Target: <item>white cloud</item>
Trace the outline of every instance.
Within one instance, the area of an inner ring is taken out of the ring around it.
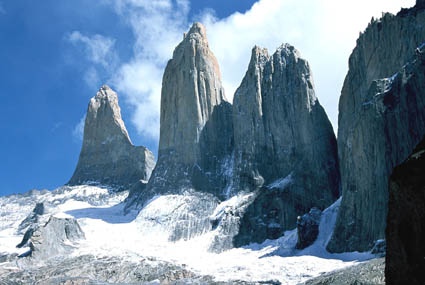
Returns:
[[[150,1],[146,0],[121,0],[112,2],[118,14],[126,20],[132,29],[136,39],[134,47],[134,56],[131,61],[122,65],[119,69],[118,74],[111,80],[116,89],[134,109],[132,121],[141,135],[146,136],[157,141],[159,137],[159,117],[161,84],[162,76],[165,66],[175,47],[182,38],[184,32],[188,26],[189,2],[184,0],[173,1],[167,0]]]
[[[84,116],[83,116],[78,123],[74,128],[72,133],[74,138],[79,142],[83,140],[84,131],[85,121],[86,117]]]
[[[221,67],[223,82],[228,99],[232,100],[234,93],[246,71],[250,57],[251,48],[255,45],[268,48],[269,53],[273,53],[280,44],[287,43],[294,45],[309,62],[315,79],[316,94],[327,112],[335,129],[337,125],[338,107],[338,102],[344,78],[348,69],[348,58],[353,48],[360,32],[364,30],[373,16],[380,17],[383,10],[395,13],[403,6],[414,6],[414,0],[396,0],[392,1],[384,0],[369,1],[365,0],[353,1],[325,0],[321,1],[301,0],[260,0],[248,11],[244,14],[236,13],[225,19],[217,20],[208,15],[204,15],[203,21],[206,25],[211,49],[215,54]]]
[[[271,54],[281,44],[286,42],[295,46],[310,63],[315,81],[316,93],[327,112],[335,128],[337,124],[338,101],[342,84],[348,68],[348,59],[360,31],[365,29],[372,16],[380,17],[382,11],[397,12],[401,6],[414,6],[414,0],[378,0],[374,1],[364,0],[354,1],[324,0],[320,1],[302,0],[260,0],[254,4],[252,8],[244,14],[236,13],[224,19],[216,19],[214,12],[206,10],[196,17],[206,25],[211,49],[219,61],[227,97],[231,101],[235,90],[239,85],[248,65],[252,46],[257,45],[268,48]],[[189,2],[185,0],[121,0],[117,1],[105,0],[115,7],[117,13],[125,19],[132,29],[136,39],[134,46],[134,56],[132,60],[122,65],[117,75],[112,79],[112,83],[134,109],[132,121],[141,135],[146,135],[157,140],[159,131],[159,117],[160,95],[162,75],[167,61],[171,58],[174,47],[182,40],[182,34],[189,28]],[[80,34],[75,34],[76,38],[85,43],[88,41]]]
[[[104,82],[101,82],[97,69],[93,66],[90,66],[85,72],[83,78],[85,82],[91,89],[96,90]]]
[[[67,37],[69,41],[75,45],[83,45],[87,59],[96,64],[99,64],[105,68],[115,65],[117,60],[116,55],[114,50],[115,40],[98,34],[89,37],[82,34],[78,31],[74,31]]]

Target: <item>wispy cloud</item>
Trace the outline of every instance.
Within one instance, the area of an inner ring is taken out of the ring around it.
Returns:
[[[268,48],[270,53],[283,43],[289,43],[295,46],[310,63],[315,81],[316,94],[326,110],[335,130],[337,126],[338,108],[338,101],[344,78],[348,68],[348,58],[354,46],[359,33],[365,29],[372,16],[379,17],[383,11],[396,12],[403,6],[414,6],[414,0],[400,0],[394,1],[378,0],[374,1],[362,0],[349,2],[336,0],[313,1],[309,0],[260,0],[252,6],[250,10],[243,14],[236,13],[225,19],[216,19],[214,14],[205,13],[200,20],[205,23],[211,48],[219,61],[227,97],[231,100],[235,91],[246,71],[250,57],[251,48],[256,45]]]
[[[159,136],[159,122],[161,79],[166,63],[171,56],[174,48],[182,38],[183,33],[188,27],[189,2],[184,0],[173,1],[169,0],[148,1],[142,0],[121,0],[112,2],[118,14],[124,18],[132,29],[136,40],[133,48],[134,52],[133,58],[119,68],[118,73],[112,80],[112,84],[116,87],[118,92],[124,96],[125,101],[135,109],[131,120],[141,135],[156,140]]]
[[[74,128],[72,133],[75,140],[78,140],[76,141],[81,142],[83,138],[85,122],[86,117],[84,116],[83,116],[78,123]]]
[[[132,122],[142,136],[157,140],[159,134],[159,123],[161,80],[166,63],[172,56],[173,49],[182,39],[183,32],[187,31],[192,20],[202,21],[206,26],[210,45],[219,62],[227,98],[231,101],[234,93],[246,71],[252,47],[256,45],[268,48],[271,54],[280,44],[288,42],[299,49],[303,57],[310,62],[315,80],[316,93],[320,101],[325,108],[334,126],[337,126],[338,101],[344,77],[347,71],[349,55],[354,47],[360,31],[365,29],[372,16],[379,17],[382,11],[397,12],[401,6],[414,6],[415,0],[374,1],[362,0],[349,2],[336,0],[313,1],[309,0],[259,0],[245,13],[236,13],[224,19],[217,19],[213,10],[205,10],[194,19],[189,19],[189,0],[159,0],[155,1],[141,0],[103,0],[115,9],[116,13],[127,22],[135,37],[132,60],[118,65],[117,72],[110,81],[127,103],[133,107]],[[104,66],[108,61],[108,55],[113,54],[114,40],[99,35],[86,36],[77,31],[70,35],[70,40],[84,45],[87,56],[95,63]],[[95,72],[86,75],[95,78]]]
[[[81,45],[84,49],[86,58],[95,64],[99,64],[105,68],[115,64],[117,60],[115,51],[114,50],[115,40],[98,34],[91,36],[87,36],[78,31],[74,31],[68,35],[67,39],[75,45]]]
[[[337,127],[338,101],[343,82],[348,66],[348,59],[360,31],[364,30],[372,16],[379,17],[382,11],[397,12],[401,6],[414,6],[414,0],[401,0],[393,1],[379,0],[375,1],[363,0],[349,2],[334,0],[315,1],[305,0],[259,0],[244,14],[236,13],[224,19],[217,19],[213,10],[206,10],[195,18],[206,25],[211,49],[215,54],[219,62],[227,98],[231,101],[234,93],[246,71],[252,47],[256,45],[266,47],[272,52],[281,44],[287,42],[293,44],[310,63],[314,74],[317,96],[327,112],[335,128]],[[161,79],[166,62],[172,55],[172,50],[182,38],[182,33],[186,31],[190,23],[188,16],[189,6],[188,1],[175,1],[167,0],[155,1],[133,0],[122,0],[115,3],[116,11],[128,20],[136,37],[133,60],[123,65],[116,80],[119,91],[123,91],[127,99],[135,108],[133,122],[141,133],[157,138],[159,129],[159,114]]]
[[[5,10],[3,2],[0,1],[0,14],[6,14],[6,10]]]
[[[101,85],[105,83],[101,80],[105,80],[112,75],[113,71],[119,64],[119,60],[118,55],[115,49],[115,39],[110,38],[99,34],[91,35],[85,35],[78,31],[74,31],[66,36],[66,40],[71,43],[80,50],[83,55],[90,64],[86,69],[83,78],[88,87],[95,90]]]

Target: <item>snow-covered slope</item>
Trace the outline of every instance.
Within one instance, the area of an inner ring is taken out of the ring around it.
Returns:
[[[261,244],[252,244],[243,248],[236,248],[220,253],[212,253],[207,250],[217,234],[213,228],[209,227],[201,217],[192,216],[186,202],[194,197],[189,194],[161,196],[151,200],[139,213],[134,212],[124,215],[122,203],[127,196],[127,192],[114,192],[102,187],[88,186],[75,186],[73,187],[62,187],[54,191],[32,191],[26,194],[0,197],[0,258],[0,276],[25,271],[27,265],[37,269],[37,261],[24,262],[25,258],[19,258],[15,256],[26,252],[28,248],[17,249],[15,246],[22,240],[23,235],[18,233],[19,224],[30,214],[37,203],[43,202],[46,208],[43,220],[50,216],[76,218],[85,235],[85,239],[72,244],[74,248],[71,253],[55,261],[61,263],[75,261],[81,262],[81,258],[88,256],[94,260],[114,260],[115,267],[125,264],[141,265],[140,261],[153,260],[159,264],[172,264],[191,272],[197,276],[209,276],[216,281],[242,280],[247,282],[277,280],[284,284],[296,284],[326,272],[336,270],[373,257],[370,253],[329,254],[325,248],[334,226],[340,200],[323,212],[318,239],[313,245],[303,250],[294,250],[297,239],[296,230],[285,232],[285,236],[273,241],[269,240]],[[195,234],[187,233],[179,239],[172,239],[173,230],[177,221],[172,219],[176,214],[188,217],[185,221],[199,223],[201,230]],[[239,203],[243,196],[215,205],[213,200],[210,206],[214,209],[211,214],[212,219],[232,209],[233,203]],[[82,269],[79,273],[81,278],[95,278],[86,276]],[[130,279],[118,279],[109,279],[109,281],[122,282]],[[101,279],[98,275],[95,280],[108,281],[108,276]]]

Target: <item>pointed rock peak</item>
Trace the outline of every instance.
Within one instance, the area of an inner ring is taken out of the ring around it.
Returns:
[[[195,22],[190,29],[188,33],[184,33],[184,37],[183,42],[179,45],[190,46],[198,46],[203,47],[203,48],[207,53],[211,53],[209,50],[208,42],[206,32],[206,28],[201,23]]]
[[[95,97],[100,98],[104,98],[108,96],[109,95],[115,97],[117,97],[116,93],[107,85],[102,85],[98,92],[97,93]]]
[[[190,29],[187,35],[190,36],[195,34],[199,34],[201,37],[206,38],[206,29],[204,25],[198,22],[195,22]]]
[[[254,46],[252,50],[251,59],[251,64],[255,64],[260,63],[260,64],[264,63],[268,61],[270,57],[268,52],[267,48],[262,48],[258,46]]]
[[[123,120],[118,102],[118,95],[108,85],[103,85],[94,97],[90,101],[87,112],[84,129],[83,145],[80,154],[79,160],[75,171],[68,184],[71,185],[99,183],[120,188],[127,187],[141,179],[147,181],[154,165],[154,158],[152,153],[144,147],[139,147],[133,146],[130,139]]]
[[[96,96],[91,99],[90,102],[85,123],[84,134],[84,139],[85,141],[94,137],[96,138],[96,142],[100,142],[100,140],[106,140],[117,139],[118,134],[120,140],[131,142],[123,120],[122,120],[120,108],[118,102],[118,96],[116,92],[112,90],[109,86],[103,85],[96,94]]]
[[[283,44],[276,50],[276,53],[283,54],[287,56],[292,54],[296,57],[294,58],[300,58],[301,56],[300,52],[293,46],[287,43]]]

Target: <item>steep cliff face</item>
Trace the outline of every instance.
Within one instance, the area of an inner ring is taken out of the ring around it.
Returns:
[[[137,147],[132,144],[122,119],[117,95],[112,89],[107,86],[102,86],[95,96],[90,101],[85,121],[83,144],[77,166],[72,177],[68,183],[70,185],[74,185],[96,183],[113,186],[120,188],[126,188],[140,180],[148,180],[154,166],[154,156],[148,149],[142,146]]]
[[[349,71],[346,77],[340,98],[339,109],[338,150],[340,164],[342,191],[343,198],[334,234],[327,249],[334,252],[351,251],[364,251],[370,249],[374,241],[384,237],[388,198],[388,178],[393,167],[405,159],[425,132],[424,124],[425,116],[423,101],[423,78],[420,60],[413,64],[407,65],[398,73],[405,63],[412,60],[416,50],[425,40],[425,11],[418,6],[409,10],[403,10],[396,16],[386,13],[381,20],[374,20],[360,37],[349,61]]]
[[[224,188],[225,180],[222,166],[231,155],[232,140],[231,105],[225,101],[224,89],[222,87],[220,73],[217,61],[208,45],[205,28],[200,23],[195,23],[184,37],[183,41],[174,50],[173,57],[168,63],[164,73],[161,98],[160,138],[159,142],[158,161],[147,188],[134,202],[141,203],[155,194],[176,193],[191,189],[218,194],[219,190]]]
[[[425,137],[409,157],[409,158],[400,165],[395,168],[391,175],[389,186],[389,199],[386,238],[387,245],[385,275],[387,284],[425,284],[425,262],[424,258],[425,254],[425,178],[424,174],[425,166]]]
[[[315,206],[322,209],[331,204],[339,195],[339,175],[337,159],[336,140],[332,127],[323,109],[315,96],[311,71],[307,61],[301,58],[299,52],[292,46],[287,44],[282,46],[270,57],[265,49],[254,48],[248,70],[234,97],[233,111],[235,153],[234,172],[234,191],[258,191],[258,196],[249,208],[242,222],[241,231],[235,243],[245,244],[253,234],[258,235],[258,241],[278,236],[285,230],[296,226],[296,218]],[[280,229],[275,233],[278,224]]]
[[[187,217],[200,216],[192,213],[203,207],[202,214],[212,219],[208,225],[203,217],[196,217],[200,222],[192,220],[193,227],[189,231],[191,237],[207,231],[213,231],[213,240],[209,250],[219,251],[248,243],[278,238],[285,230],[296,226],[297,216],[306,213],[313,207],[324,208],[332,203],[339,194],[339,177],[335,136],[331,125],[314,92],[312,75],[307,61],[301,58],[297,50],[289,45],[282,45],[273,56],[269,56],[266,50],[254,47],[247,73],[236,93],[233,106],[225,101],[217,61],[209,49],[204,27],[196,22],[184,37],[183,41],[177,46],[164,72],[161,100],[161,125],[158,162],[146,188],[137,187],[132,190],[127,203],[127,209],[133,206],[146,208],[156,202],[150,198],[159,195],[183,195],[191,210],[179,215],[177,224],[186,223]],[[216,201],[213,203],[198,203],[198,195],[204,201]]]

